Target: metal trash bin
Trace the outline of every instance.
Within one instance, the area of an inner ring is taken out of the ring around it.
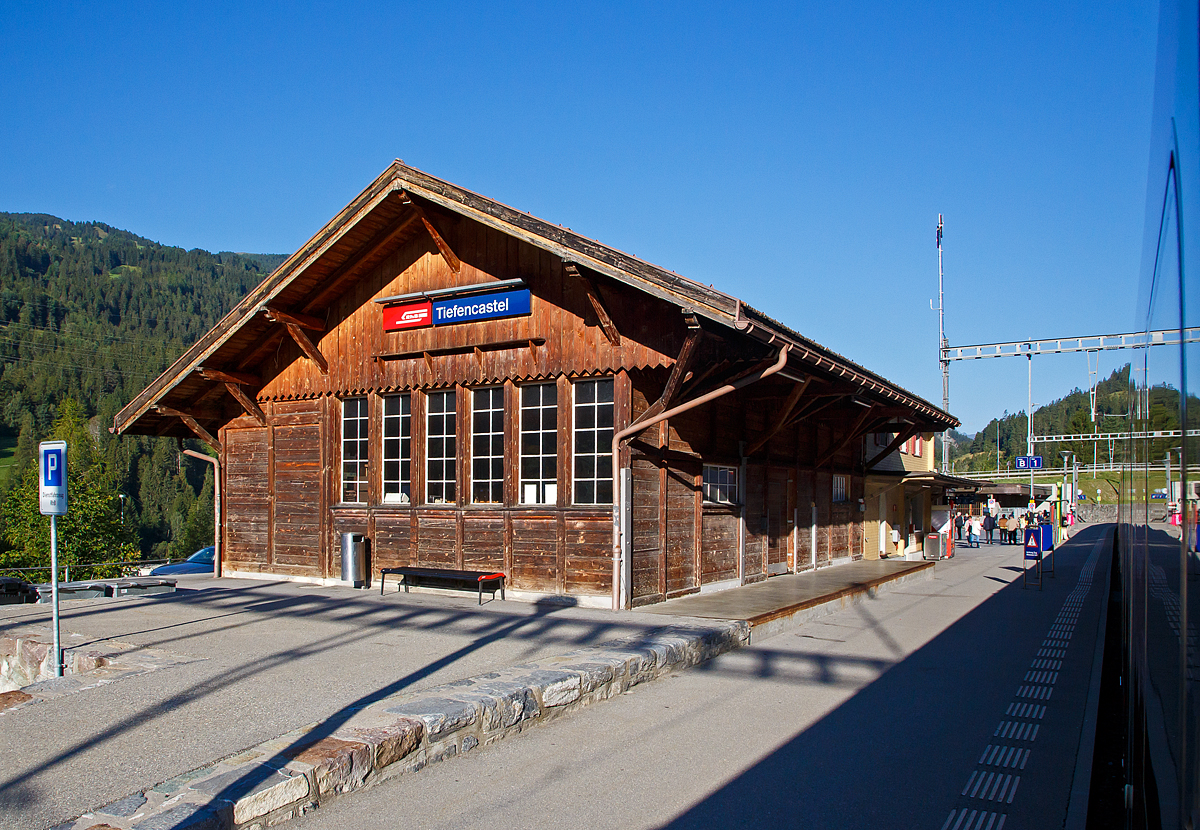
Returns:
[[[364,534],[347,532],[341,534],[341,580],[356,588],[366,587],[366,538]]]
[[[923,550],[923,559],[928,560],[939,560],[943,558],[943,545],[941,535],[937,533],[927,533],[924,539]]]

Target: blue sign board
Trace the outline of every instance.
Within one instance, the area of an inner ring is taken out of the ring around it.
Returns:
[[[438,301],[432,303],[432,324],[436,326],[457,323],[525,315],[531,314],[531,294],[529,289],[515,291],[495,293],[483,295]]]
[[[1041,535],[1038,527],[1030,527],[1025,530],[1024,553],[1025,560],[1037,560],[1041,558]]]
[[[66,515],[68,499],[67,492],[67,446],[65,441],[49,441],[39,444],[39,506],[41,515]]]
[[[1054,550],[1054,529],[1053,525],[1040,525],[1039,529],[1041,533],[1041,549],[1045,552]]]
[[[1168,499],[1167,494],[1163,493],[1151,493],[1149,497],[1153,500],[1155,499],[1164,500]]]
[[[1086,494],[1081,493],[1077,496],[1078,501],[1085,501],[1088,499],[1087,498]]]
[[[1040,456],[1023,456],[1015,458],[1015,467],[1018,469],[1043,469],[1043,458]]]

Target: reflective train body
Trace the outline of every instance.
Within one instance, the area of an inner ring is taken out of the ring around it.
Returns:
[[[1121,692],[1126,715],[1125,784],[1126,826],[1137,828],[1200,828],[1200,560],[1196,548],[1197,511],[1200,504],[1200,346],[1183,333],[1200,325],[1200,102],[1199,3],[1165,1],[1161,8],[1144,254],[1135,324],[1138,331],[1179,330],[1181,344],[1147,348],[1137,351],[1130,374],[1129,433],[1184,426],[1181,436],[1167,440],[1127,438],[1128,463],[1122,475],[1117,542],[1121,621]],[[1166,497],[1153,498],[1165,469],[1176,483]]]

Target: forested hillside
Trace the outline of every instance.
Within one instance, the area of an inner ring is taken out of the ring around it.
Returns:
[[[6,490],[21,486],[38,444],[54,430],[70,432],[82,417],[117,490],[112,500],[133,540],[145,555],[159,558],[190,553],[202,537],[211,538],[211,482],[204,484],[207,465],[181,461],[175,440],[129,436],[115,440],[107,431],[116,412],[194,342],[285,257],[281,256],[206,252],[165,246],[97,222],[71,222],[47,215],[0,213],[0,436],[17,447],[0,482]],[[28,557],[10,549],[0,562],[11,565]],[[13,546],[12,521],[5,515],[4,538]],[[10,497],[4,509],[11,511],[20,500]],[[63,402],[77,402],[64,413]]]
[[[1096,385],[1096,423],[1092,422],[1089,391],[1077,389],[1034,412],[1034,431],[1036,435],[1057,435],[1119,432],[1125,428],[1131,410],[1146,430],[1179,430],[1179,391],[1168,386],[1154,386],[1144,395],[1140,411],[1136,397],[1131,401],[1129,364],[1114,372]],[[957,471],[984,471],[997,469],[997,431],[999,435],[999,467],[1003,470],[1012,467],[1013,458],[1027,454],[1027,418],[1024,412],[1012,414],[1005,412],[1002,417],[992,420],[967,444],[951,448],[950,458]],[[1082,463],[1107,463],[1110,459],[1110,446],[1106,443],[1076,441],[1058,444],[1040,443],[1034,447],[1034,454],[1042,455],[1054,466],[1059,466],[1060,450],[1073,451]],[[1200,421],[1200,401],[1189,395],[1190,428],[1195,429]],[[1160,460],[1168,448],[1178,446],[1179,438],[1155,441],[1154,457]],[[1124,460],[1120,441],[1112,445],[1112,461],[1119,463]]]

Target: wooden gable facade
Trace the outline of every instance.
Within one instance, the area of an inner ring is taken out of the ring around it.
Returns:
[[[737,585],[864,554],[863,477],[877,458],[862,436],[890,429],[898,440],[958,424],[950,415],[723,294],[396,162],[115,418],[114,431],[202,438],[217,450],[222,478],[221,562],[225,573],[337,579],[341,533],[366,534],[371,570],[405,564],[504,571],[516,596],[570,595],[580,602],[634,606],[709,588]],[[514,314],[401,328],[403,312],[448,303],[478,311],[491,299],[526,293],[529,306]]]

